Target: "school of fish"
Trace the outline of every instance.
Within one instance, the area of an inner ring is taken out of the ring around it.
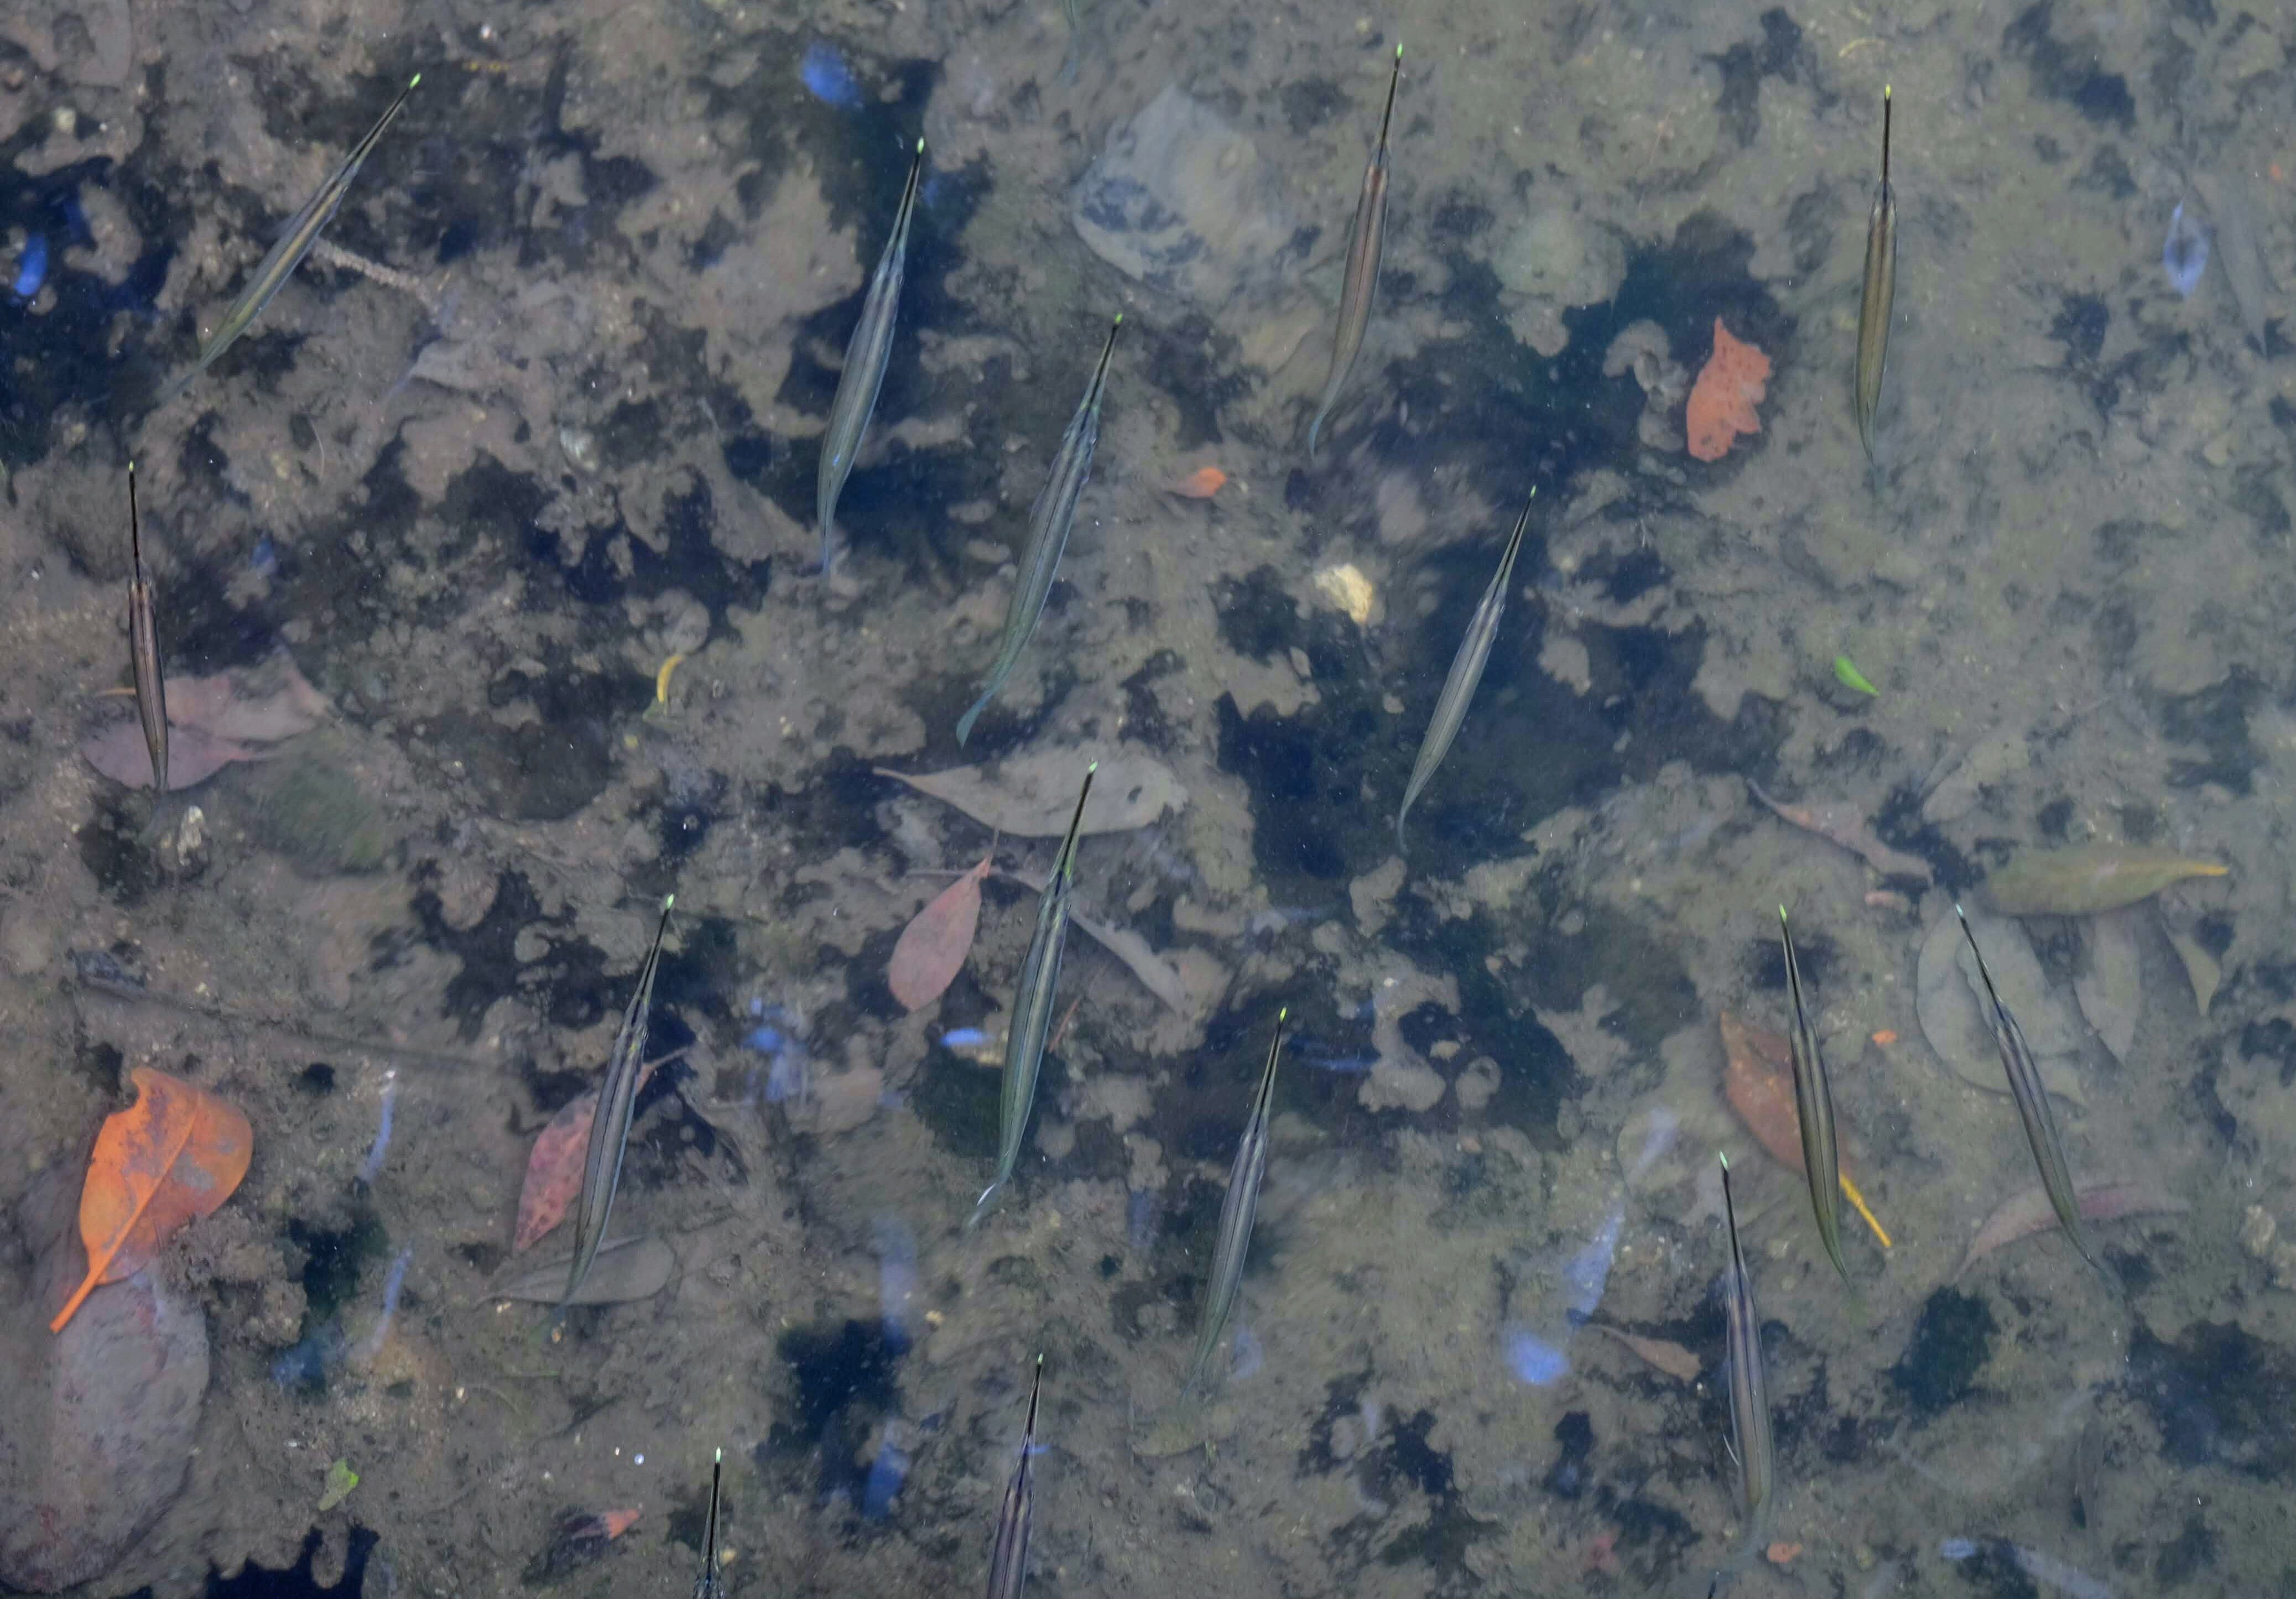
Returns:
[[[964,1227],[979,1228],[1023,1177],[1021,1154],[1056,1013],[1086,808],[1098,767],[1080,771],[1075,808],[1037,901],[1034,931],[1011,996],[1001,1074],[1000,1125],[995,1172]],[[918,219],[927,150],[920,138],[853,331],[819,450],[816,519],[821,576],[836,577],[843,554],[836,512],[876,408],[898,334],[906,258]],[[1006,619],[976,698],[954,727],[956,742],[966,743],[1036,633],[1091,474],[1124,316],[1115,316],[1028,519]],[[1708,1581],[1710,1595],[1737,1578],[1765,1548],[1777,1495],[1776,1459],[1753,1278],[1741,1239],[1732,1168],[1723,1158],[1723,1372],[1740,1522],[1737,1546]],[[589,1128],[559,1315],[576,1303],[604,1249],[645,1062],[645,1040],[676,896],[663,901],[607,1061]],[[1277,1013],[1241,1130],[1198,1300],[1195,1342],[1178,1390],[1184,1401],[1217,1380],[1220,1341],[1240,1296],[1265,1173],[1289,1012]],[[1792,1089],[1800,1165],[1819,1247],[1851,1292],[1874,1270],[1870,1250],[1854,1268],[1842,1240],[1841,1197],[1865,1203],[1842,1173],[1831,1082],[1792,924],[1781,906],[1779,932],[1787,992]],[[1316,458],[1359,356],[1377,299],[1403,49],[1398,44],[1344,253],[1344,279],[1325,381],[1305,432],[1307,455]],[[2117,1296],[2122,1285],[2089,1228],[2041,1075],[2018,1020],[2000,996],[1967,917],[1960,924],[1983,987],[1985,1019],[2048,1203],[2073,1249]],[[340,208],[363,164],[406,108],[422,78],[415,74],[287,226],[163,400],[209,371],[260,316]],[[1532,486],[1467,626],[1393,816],[1398,850],[1406,849],[1405,823],[1466,722],[1503,617],[1538,492]],[[1897,201],[1890,174],[1892,94],[1884,89],[1879,183],[1871,208],[1853,366],[1853,419],[1864,455],[1874,462],[1897,284]],[[152,770],[154,805],[168,792],[168,723],[158,600],[145,560],[132,463],[128,470],[130,679]],[[984,857],[905,939],[895,990],[908,1009],[929,1004],[947,987],[970,943],[990,860]],[[1017,1454],[988,1546],[988,1599],[1016,1599],[1027,1576],[1046,1357],[1035,1357]],[[694,1599],[720,1594],[722,1449],[712,1464]],[[2147,884],[2222,869],[2176,861],[2126,875]],[[1843,659],[1837,669],[1864,694],[1878,693]],[[1083,24],[1071,0],[1070,72]],[[1948,1557],[1964,1558],[1979,1546],[1964,1540],[1948,1544]],[[2002,873],[2001,899],[2028,892]]]

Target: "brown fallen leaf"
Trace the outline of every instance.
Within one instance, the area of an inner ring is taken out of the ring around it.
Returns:
[[[580,1190],[591,1128],[597,1109],[599,1089],[593,1087],[562,1107],[542,1131],[532,1148],[521,1195],[512,1250],[520,1253],[531,1247],[560,1223]],[[639,1081],[640,1090],[658,1066],[675,1057],[674,1054],[644,1063]]]
[[[1670,1341],[1636,1335],[1602,1322],[1588,1322],[1588,1325],[1613,1338],[1651,1366],[1683,1382],[1695,1382],[1702,1367],[1698,1357],[1683,1346]]]
[[[1718,1023],[1727,1058],[1725,1086],[1726,1100],[1767,1152],[1798,1176],[1804,1175],[1798,1111],[1793,1095],[1790,1044],[1784,1037],[1747,1024],[1724,1011]],[[1885,1249],[1892,1246],[1890,1238],[1868,1208],[1852,1177],[1847,1149],[1840,1156],[1841,1188]],[[1847,1144],[1848,1122],[1837,1111],[1836,1122]]]
[[[251,1158],[251,1128],[240,1110],[204,1089],[166,1073],[138,1066],[131,1074],[139,1096],[132,1105],[106,1118],[90,1158],[79,1210],[80,1230],[88,1258],[88,1275],[49,1324],[53,1333],[62,1331],[95,1286],[123,1280],[150,1263],[176,1231],[220,1207],[245,1177]]]
[[[963,967],[977,932],[980,906],[981,885],[992,868],[993,851],[947,887],[910,921],[900,935],[889,961],[888,985],[895,998],[911,1013],[938,999]]]
[[[2058,1226],[2058,1218],[2043,1188],[2037,1186],[2025,1189],[2004,1202],[1981,1226],[1955,1273],[1956,1280],[1981,1258],[2005,1245]],[[2190,1203],[2148,1185],[2132,1182],[2089,1185],[2076,1189],[2077,1204],[2084,1219],[2102,1222],[2139,1214],[2183,1214],[2191,1210]]]
[[[1857,810],[1845,803],[1833,802],[1812,805],[1787,805],[1775,799],[1749,778],[1748,785],[1756,797],[1782,819],[1814,833],[1861,857],[1885,877],[1911,877],[1926,885],[1932,881],[1931,868],[1923,858],[1895,849],[1882,841]]]
[[[316,727],[325,714],[326,702],[289,659],[281,657],[260,667],[198,677],[170,679],[166,703],[169,730],[168,786],[170,792],[192,788],[233,761],[264,759],[271,746]],[[139,725],[130,718],[106,722],[81,742],[82,754],[102,775],[132,787],[150,786],[152,775],[149,750]]]

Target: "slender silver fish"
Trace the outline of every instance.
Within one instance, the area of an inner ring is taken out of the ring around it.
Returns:
[[[1781,933],[1793,1015],[1790,1043],[1798,1120],[1806,1176],[1821,1241],[1845,1283],[1849,1280],[1841,1245],[1839,1155],[1829,1078],[1806,1009],[1797,955],[1784,906],[1780,906]]]
[[[1957,903],[1955,906],[1986,990],[1990,1024],[2015,1103],[2046,1192],[2061,1223],[2082,1257],[2117,1290],[2121,1286],[2103,1260],[2079,1211],[2075,1187],[2040,1073],[2016,1018],[1999,997],[1965,915]]]
[[[644,1059],[644,1046],[663,939],[676,898],[673,893],[665,898],[660,921],[610,1057],[586,1148],[583,1183],[575,1214],[576,1230],[564,1304],[580,1289],[599,1251],[615,1195]]]
[[[1044,1363],[1043,1354],[1037,1355],[1020,1457],[1009,1482],[1001,1507],[993,1546],[986,1599],[1017,1599],[1022,1591],[1033,1514],[1033,1460],[1036,1451],[1035,1437]]]
[[[1395,824],[1399,851],[1407,855],[1404,824],[1407,812],[1449,750],[1481,677],[1504,611],[1512,576],[1537,491],[1535,486],[1504,550],[1499,565],[1477,607],[1455,658],[1414,767]]]
[[[129,615],[132,676],[138,711],[152,764],[154,795],[165,795],[168,787],[168,739],[165,685],[156,633],[155,608],[152,587],[145,576],[140,554],[140,522],[136,502],[135,466],[131,461],[127,471],[131,516],[131,552],[132,570]]]
[[[1096,760],[1087,767],[1074,814],[1054,866],[1041,894],[1036,928],[1020,975],[1007,1039],[1002,1086],[1000,1153],[996,1176],[980,1197],[966,1226],[968,1231],[979,1225],[995,1206],[1014,1174],[1032,1103],[1052,1017],[1070,916],[1075,861],[1084,809],[1097,767]]]
[[[1856,371],[1855,413],[1863,447],[1870,464],[1874,455],[1874,424],[1884,376],[1893,303],[1897,251],[1897,222],[1894,193],[1889,176],[1892,91],[1885,86],[1882,175],[1870,217],[1858,330]]]
[[[1767,1542],[1775,1490],[1774,1442],[1760,1341],[1760,1321],[1738,1234],[1726,1155],[1720,1160],[1731,1261],[1724,1280],[1727,1386],[1733,1425],[1734,1452],[1739,1472],[1739,1502],[1746,1527],[1738,1550],[1715,1573],[1708,1587],[1710,1599],[1759,1554]]]
[[[1310,458],[1315,459],[1321,427],[1337,400],[1361,346],[1375,298],[1382,249],[1388,178],[1389,136],[1403,48],[1398,42],[1378,141],[1365,173],[1349,236],[1341,306],[1329,376],[1308,436]]]
[[[422,77],[417,72],[343,162],[292,218],[201,351],[196,365],[171,385],[166,398],[181,391],[244,333],[299,266],[342,204],[361,166],[401,111]]]
[[[702,1546],[702,1567],[694,1585],[692,1599],[720,1599],[722,1589],[718,1578],[719,1524],[721,1497],[722,1453],[721,1447],[716,1453]]]
[[[1013,671],[1042,613],[1069,537],[1078,500],[1088,477],[1098,437],[1101,406],[1115,341],[1124,318],[1118,315],[1083,398],[1066,430],[1046,484],[1035,501],[997,654],[979,698],[959,720],[956,731],[957,742],[965,744],[975,721]]]
[[[919,138],[891,231],[875,269],[858,322],[847,348],[843,371],[824,433],[817,475],[817,517],[824,576],[832,572],[837,553],[834,512],[876,404],[890,358],[905,271],[906,249],[920,187],[925,145]]]
[[[1232,1168],[1219,1222],[1206,1299],[1184,1395],[1195,1388],[1206,1374],[1241,1284],[1268,1153],[1268,1132],[1273,1089],[1289,1007],[1280,1011],[1275,1033]]]

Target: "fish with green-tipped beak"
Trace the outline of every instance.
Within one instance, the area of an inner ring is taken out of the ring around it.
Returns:
[[[1101,407],[1116,339],[1124,319],[1120,313],[1114,320],[1085,395],[1066,430],[1046,484],[1035,501],[997,654],[979,696],[956,724],[956,741],[964,746],[978,718],[1012,673],[1040,619],[1070,534],[1079,497],[1088,478],[1098,438]]]
[[[2015,1017],[1997,994],[1965,914],[1957,903],[1955,907],[1985,991],[1988,1019],[2045,1191],[2060,1222],[2083,1259],[2118,1292],[2122,1286],[2103,1259],[2079,1210],[2074,1183],[2040,1071]]]
[[[1797,1115],[1805,1173],[1821,1241],[1845,1283],[1850,1281],[1841,1246],[1840,1161],[1829,1077],[1806,1007],[1798,959],[1784,906],[1780,906],[1781,935],[1792,1012],[1790,1047]]]
[[[163,795],[168,791],[168,729],[164,678],[157,637],[154,598],[141,557],[135,466],[131,461],[127,472],[131,520],[131,582],[129,616],[131,671],[139,717],[152,766],[154,795]]]
[[[1890,149],[1892,94],[1885,86],[1881,177],[1870,217],[1858,327],[1855,384],[1855,414],[1864,450],[1870,465],[1874,456],[1875,422],[1885,371],[1894,296],[1897,250],[1895,197],[1890,176]]]
[[[1037,1358],[1020,1455],[1002,1503],[994,1540],[986,1599],[1018,1599],[1023,1587],[1033,1516],[1033,1464],[1044,1361],[1041,1352]]]
[[[675,894],[666,897],[661,914],[611,1052],[590,1129],[581,1190],[575,1212],[576,1231],[564,1303],[570,1302],[588,1275],[602,1245],[617,1189],[638,1088],[644,1075],[644,1047],[663,940],[675,901]]]
[[[715,1455],[702,1546],[702,1565],[693,1591],[693,1599],[721,1599],[723,1590],[718,1577],[719,1552],[719,1526],[722,1474],[722,1447]]]
[[[996,1178],[982,1193],[966,1226],[968,1231],[979,1226],[1001,1199],[1015,1171],[1051,1025],[1070,910],[1076,856],[1085,808],[1097,767],[1096,760],[1087,767],[1074,813],[1054,866],[1041,894],[1035,931],[1021,969],[1007,1037],[1000,1103],[1001,1120],[999,1160]]]
[[[1462,724],[1482,675],[1502,618],[1511,580],[1537,491],[1535,486],[1509,537],[1496,570],[1477,607],[1455,658],[1414,767],[1395,824],[1399,853],[1408,855],[1404,825],[1409,810],[1446,756]]]
[[[1378,140],[1365,173],[1349,235],[1341,305],[1329,375],[1308,436],[1311,461],[1316,457],[1321,428],[1338,400],[1362,344],[1374,301],[1382,251],[1389,168],[1389,141],[1403,50],[1398,43]]]
[[[893,342],[908,238],[920,189],[925,146],[919,138],[890,236],[880,258],[864,302],[861,316],[847,348],[843,371],[825,430],[817,475],[817,519],[824,577],[832,574],[837,553],[834,512],[880,395]]]
[[[228,349],[249,328],[294,272],[340,208],[362,165],[402,111],[422,76],[416,73],[342,163],[292,218],[200,352],[196,364],[170,386],[166,398],[179,392]]]
[[[1766,1545],[1775,1496],[1775,1447],[1760,1338],[1760,1321],[1737,1229],[1726,1155],[1720,1158],[1730,1261],[1724,1281],[1726,1383],[1738,1474],[1738,1498],[1744,1526],[1738,1550],[1712,1575],[1707,1594],[1712,1599],[1760,1554]]]
[[[1240,1289],[1268,1155],[1268,1131],[1274,1087],[1289,1007],[1280,1013],[1246,1125],[1235,1154],[1218,1229],[1208,1291],[1189,1373],[1182,1390],[1184,1395],[1194,1390],[1204,1378]]]

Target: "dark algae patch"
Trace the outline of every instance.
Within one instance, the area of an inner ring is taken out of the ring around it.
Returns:
[[[1890,1373],[1891,1382],[1906,1395],[1917,1416],[1927,1420],[1975,1390],[1977,1376],[1989,1357],[1997,1324],[1983,1298],[1941,1286],[1926,1301],[1904,1355]]]
[[[2211,1465],[2263,1480],[2282,1480],[2296,1463],[2296,1365],[2286,1352],[2230,1324],[2203,1322],[2191,1326],[2173,1343],[2163,1342],[2141,1323],[2132,1335],[2128,1363],[2130,1392],[2152,1412],[2161,1432],[2163,1451],[2171,1461],[2186,1467]]]

